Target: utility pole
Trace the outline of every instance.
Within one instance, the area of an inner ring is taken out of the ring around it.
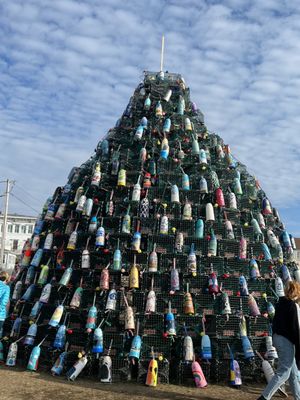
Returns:
[[[2,233],[0,259],[0,270],[1,270],[5,267],[4,260],[5,245],[7,228],[8,207],[9,201],[10,182],[8,178],[5,182],[6,182],[6,187],[4,197],[5,195],[4,212],[3,216]]]

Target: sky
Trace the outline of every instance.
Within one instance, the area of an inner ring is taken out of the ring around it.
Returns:
[[[7,179],[15,180],[8,211],[30,215],[37,215],[46,199],[59,186],[63,186],[72,167],[78,166],[92,155],[97,144],[122,114],[135,88],[142,79],[144,70],[159,71],[161,36],[165,35],[165,70],[182,74],[191,91],[191,97],[205,115],[205,122],[209,130],[218,134],[229,144],[233,153],[259,181],[273,205],[277,208],[289,232],[300,238],[300,2],[296,0],[224,0],[220,1],[188,0],[84,0],[1,0],[0,8],[0,181]],[[0,195],[4,190],[3,182],[0,186]]]

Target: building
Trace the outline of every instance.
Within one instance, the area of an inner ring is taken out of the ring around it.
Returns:
[[[294,259],[296,263],[300,266],[300,238],[293,238],[295,239],[296,249],[295,251],[294,249]]]
[[[7,228],[5,244],[5,250],[13,254],[17,255],[21,254],[22,249],[25,242],[32,235],[36,219],[37,217],[14,214],[9,214],[7,222]],[[1,242],[3,230],[3,214],[0,213],[0,245],[1,247]]]
[[[16,214],[9,214],[7,221],[7,229],[5,243],[4,258],[3,263],[3,268],[9,272],[12,272],[18,257],[21,254],[23,246],[26,240],[32,235],[36,219],[36,217],[20,215]],[[3,214],[0,213],[0,246],[1,248],[1,243],[3,231]]]

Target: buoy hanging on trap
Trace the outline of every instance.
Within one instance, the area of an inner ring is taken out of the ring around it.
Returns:
[[[38,364],[41,351],[41,346],[47,337],[47,335],[39,344],[32,349],[27,366],[27,369],[32,371],[36,371],[38,367]]]
[[[142,344],[142,340],[140,335],[139,334],[139,320],[137,320],[136,332],[135,335],[132,340],[131,346],[128,357],[132,360],[133,364],[135,364],[135,362],[139,360],[141,351]]]
[[[240,387],[242,383],[240,367],[238,362],[234,358],[233,352],[232,351],[228,343],[227,344],[230,354],[230,375],[229,382],[231,386]]]
[[[253,295],[249,294],[248,297],[248,306],[250,311],[250,315],[254,317],[261,315],[261,314],[256,301]]]
[[[152,273],[155,272],[157,272],[158,266],[158,258],[156,250],[156,243],[154,243],[152,252],[149,254],[148,267],[148,271]]]
[[[243,296],[248,296],[249,294],[248,288],[247,281],[244,275],[240,275],[239,280],[239,287],[240,295]]]
[[[84,369],[88,362],[88,356],[86,355],[84,355],[76,361],[72,367],[68,370],[66,375],[68,380],[74,381],[82,371]]]
[[[194,347],[192,338],[188,335],[186,326],[184,324],[184,329],[185,333],[183,343],[183,361],[188,362],[192,362],[194,359]]]
[[[135,329],[135,325],[134,314],[133,310],[131,306],[129,306],[125,293],[124,291],[123,296],[124,294],[125,310],[125,330],[132,331],[136,330]]]
[[[240,335],[242,343],[243,350],[245,359],[250,359],[254,358],[254,354],[251,343],[248,337],[247,336],[247,332],[246,321],[244,316],[241,317],[240,326]]]
[[[101,357],[99,365],[99,372],[100,382],[105,383],[111,383],[112,381],[112,361],[110,355],[111,350],[113,342],[113,338],[110,343],[109,347],[107,351],[107,354]]]
[[[185,295],[184,293],[183,308],[184,314],[189,315],[194,315],[195,313],[195,312],[192,295],[191,294],[189,291],[189,285],[187,282],[187,287]]]
[[[204,235],[204,223],[202,219],[200,218],[196,221],[195,230],[195,237],[199,239],[203,239]]]
[[[195,247],[194,243],[192,243],[190,249],[190,250],[187,261],[187,265],[188,273],[191,273],[194,277],[197,273],[197,259],[195,251]]]
[[[201,342],[201,347],[200,354],[202,359],[208,360],[212,359],[212,355],[211,342],[210,338],[206,333],[205,324],[206,318],[205,320],[205,316],[203,313],[202,322]]]
[[[172,313],[171,302],[169,301],[168,307],[168,311],[165,315],[165,333],[167,337],[177,336],[176,335],[176,326],[174,314]]]
[[[98,311],[96,305],[95,307],[96,296],[96,292],[94,295],[93,302],[92,306],[89,309],[86,323],[85,327],[87,332],[89,333],[94,329],[96,328],[96,323]]]
[[[247,257],[247,242],[243,234],[243,230],[241,228],[241,236],[239,244],[239,258],[242,259],[246,259]]]
[[[106,235],[104,226],[103,225],[103,218],[101,219],[100,228],[99,226],[96,232],[95,245],[96,249],[101,248],[103,248],[105,245],[105,235]]]
[[[176,258],[173,258],[173,264],[170,275],[170,293],[172,294],[176,293],[175,292],[180,290],[180,282],[178,269],[176,267]]]
[[[195,384],[197,388],[204,388],[207,386],[207,382],[204,374],[202,369],[200,365],[197,361],[193,361],[192,366],[192,372],[194,379]]]
[[[100,162],[96,162],[94,170],[91,181],[91,186],[98,187],[99,187],[100,182],[101,178],[101,169]]]
[[[51,369],[52,376],[53,375],[60,376],[63,371],[67,354],[67,346],[66,344],[65,350],[60,354],[59,355]]]
[[[158,368],[158,364],[157,361],[154,356],[154,351],[152,346],[151,352],[152,354],[152,358],[149,363],[147,373],[146,379],[146,383],[145,383],[147,386],[156,387],[157,385]]]
[[[117,247],[115,251],[114,250],[113,261],[113,271],[120,271],[122,266],[122,254],[120,248],[120,240],[118,239],[117,243]]]
[[[211,203],[207,203],[206,206],[206,222],[211,221],[215,221],[215,216],[213,206]]]
[[[89,241],[90,241],[90,237],[88,237],[85,248],[82,252],[81,257],[81,268],[84,269],[89,269],[90,267],[90,253],[88,249]]]
[[[113,286],[111,290],[109,292],[107,298],[105,309],[106,312],[110,311],[114,311],[116,309],[117,299],[117,293],[113,283]]]
[[[66,299],[67,295],[66,295],[62,302],[59,306],[57,306],[48,324],[49,325],[53,327],[57,327],[59,324],[61,319],[64,312],[64,303]]]
[[[79,225],[79,222],[78,222],[75,227],[74,231],[71,234],[69,238],[69,240],[67,246],[67,250],[75,250],[76,248],[78,236],[77,230]]]
[[[93,340],[92,353],[97,355],[101,353],[103,353],[103,332],[101,328],[101,326],[103,322],[103,319],[98,326],[94,331],[93,336]]]
[[[149,292],[148,292],[146,304],[145,309],[145,313],[155,313],[156,311],[156,296],[155,292],[153,288],[154,283],[154,279],[152,276],[151,283],[151,288]]]
[[[67,286],[69,284],[73,271],[73,259],[72,259],[69,266],[64,272],[58,284],[60,286]]]

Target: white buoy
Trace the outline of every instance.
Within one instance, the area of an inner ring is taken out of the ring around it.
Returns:
[[[215,218],[213,206],[211,203],[207,203],[206,206],[206,221],[215,221]]]

